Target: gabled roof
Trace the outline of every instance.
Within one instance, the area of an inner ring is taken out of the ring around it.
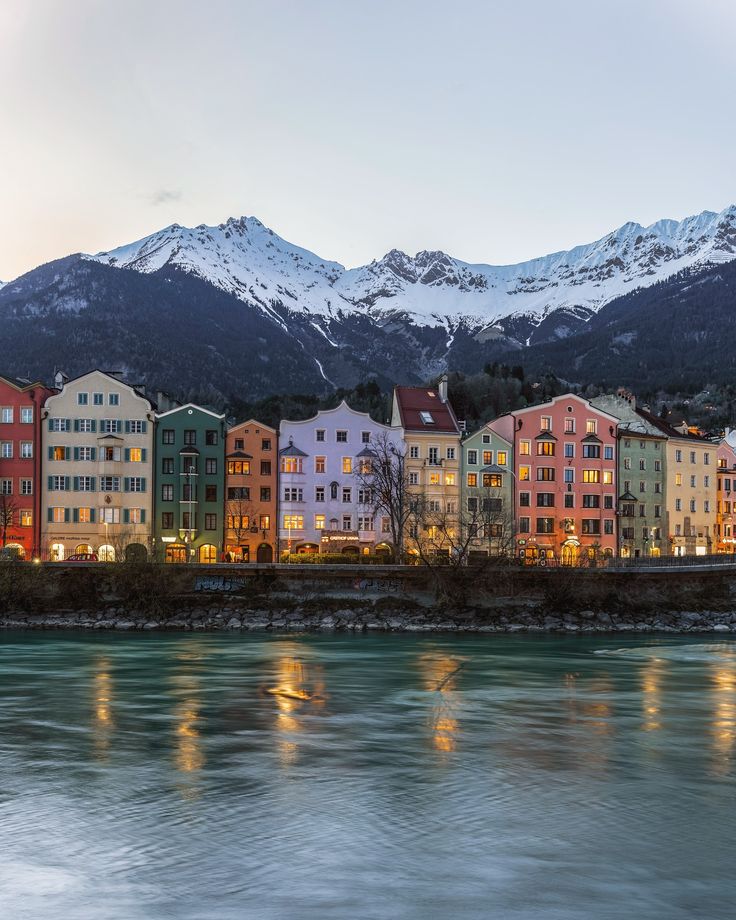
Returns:
[[[437,389],[426,387],[397,386],[394,390],[394,398],[398,409],[402,427],[407,431],[420,432],[437,432],[460,435],[460,429],[455,414],[449,401],[445,402],[441,400]],[[423,421],[421,413],[425,412],[430,414],[431,421]]]
[[[701,443],[702,444],[708,444],[715,447],[712,441],[706,438],[688,433],[684,433],[675,428],[664,420],[641,408],[638,408],[634,411],[643,419],[656,428],[669,438]]]
[[[632,502],[638,502],[638,498],[631,493],[630,491],[626,491],[619,497],[619,501]]]
[[[231,453],[227,454],[227,459],[253,459],[251,455],[243,451],[238,450]]]
[[[370,457],[372,458],[377,456],[376,452],[371,449],[367,446],[366,446],[355,456],[359,458],[362,457]]]
[[[279,456],[306,457],[310,455],[302,451],[294,445],[291,439],[288,446],[283,448],[279,451]]]
[[[156,419],[162,419],[175,413],[179,413],[185,410],[192,409],[209,415],[218,420],[224,420],[225,416],[225,413],[219,414],[196,404],[188,403],[183,405],[177,406],[171,409],[161,413],[156,413]]]
[[[501,467],[496,464],[492,464],[482,468],[480,471],[482,473],[504,474],[509,472],[509,470],[505,468]]]
[[[582,440],[583,443],[596,443],[601,444],[602,442],[600,438],[598,438],[596,434],[592,433],[586,435]]]
[[[542,441],[555,441],[559,440],[550,432],[545,430],[539,433],[535,438],[535,440]]]
[[[43,387],[50,390],[40,381],[34,381],[24,378],[18,378],[3,374],[0,374],[0,380],[20,391],[27,390],[36,387]]]
[[[278,432],[273,427],[254,418],[251,418],[237,423],[229,428],[228,427],[227,434],[229,435],[236,432],[245,427],[253,425],[270,432],[275,435]]]

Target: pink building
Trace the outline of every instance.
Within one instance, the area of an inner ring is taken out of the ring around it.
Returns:
[[[489,423],[489,427],[514,445],[514,508],[517,555],[530,562],[576,564],[581,558],[599,558],[615,555],[617,546],[616,521],[617,484],[616,480],[617,418],[593,407],[587,400],[567,393],[546,403],[507,414]]]

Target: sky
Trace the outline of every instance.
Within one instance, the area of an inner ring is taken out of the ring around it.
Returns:
[[[452,3],[408,0],[125,0],[0,0],[0,279],[7,281],[44,262],[78,251],[95,252],[130,242],[169,224],[217,224],[231,216],[254,215],[285,239],[352,268],[391,250],[441,249],[464,261],[506,264],[593,241],[630,219],[646,224],[736,203],[735,4],[732,0],[456,0]]]

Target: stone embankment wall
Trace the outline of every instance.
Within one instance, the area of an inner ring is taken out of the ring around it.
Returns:
[[[224,629],[319,629],[500,632],[689,631],[736,632],[736,575],[728,571],[655,571],[496,569],[451,571],[416,568],[332,566],[189,566],[121,565],[39,566],[6,564],[0,567],[0,626],[8,628],[176,629],[193,630]]]

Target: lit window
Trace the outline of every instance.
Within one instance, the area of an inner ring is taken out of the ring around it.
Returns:
[[[507,451],[497,451],[497,464],[500,466],[507,466]]]
[[[92,517],[91,508],[79,508],[77,511],[77,522],[86,524],[91,523]]]
[[[587,469],[588,470],[583,470],[583,483],[600,483],[600,471]]]
[[[552,431],[552,416],[541,416],[541,429],[544,431]]]
[[[530,451],[531,443],[529,440],[520,440],[519,451],[520,455],[530,455]]]
[[[283,518],[283,525],[284,529],[294,529],[299,530],[304,528],[304,519],[302,514],[285,514]]]
[[[342,470],[343,474],[352,474],[352,457],[342,457]]]
[[[435,486],[440,484],[440,474],[437,472],[433,472],[429,474],[429,485],[433,485]]]
[[[593,419],[587,419],[586,422],[586,434],[597,434],[597,421]]]
[[[130,462],[142,462],[142,448],[131,448],[129,451],[129,458]]]
[[[609,485],[613,484],[613,471],[603,471],[603,484]]]
[[[281,464],[281,473],[302,473],[302,458],[298,457],[282,457]]]
[[[326,523],[325,514],[316,514],[314,517],[314,525],[315,529],[320,530],[325,529]]]
[[[32,526],[32,512],[27,510],[22,510],[20,513],[20,525],[24,527],[28,527]]]
[[[478,476],[477,473],[467,473],[467,487],[477,487]]]
[[[315,457],[315,473],[325,473],[326,469],[326,457],[322,456],[317,456],[319,457]]]
[[[531,477],[530,476],[530,466],[520,466],[519,471],[519,481],[529,481]]]

